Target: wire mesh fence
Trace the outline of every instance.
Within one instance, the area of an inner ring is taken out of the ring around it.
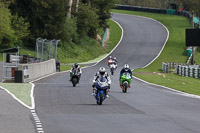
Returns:
[[[36,40],[36,42],[35,57],[41,61],[45,61],[53,58],[56,59],[57,57],[57,46],[60,40],[50,40],[39,38]]]

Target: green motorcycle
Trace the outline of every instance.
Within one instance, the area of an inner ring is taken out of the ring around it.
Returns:
[[[121,89],[122,87],[122,92],[126,93],[128,89],[129,87],[130,89],[130,86],[132,78],[130,74],[131,73],[126,72],[124,73],[123,74],[120,79]]]

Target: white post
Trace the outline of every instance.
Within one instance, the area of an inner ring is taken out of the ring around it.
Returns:
[[[68,18],[71,18],[71,10],[73,2],[73,0],[69,0],[69,5],[68,16],[67,14]]]
[[[78,12],[78,10],[79,0],[77,0],[76,5],[76,12]]]

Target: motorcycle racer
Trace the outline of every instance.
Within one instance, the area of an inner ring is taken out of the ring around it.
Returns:
[[[74,63],[70,71],[70,82],[72,79],[73,73],[75,72],[81,75],[79,75],[79,79],[80,79],[82,72],[81,68],[78,63]]]
[[[128,64],[125,64],[124,67],[120,72],[120,76],[119,81],[120,81],[121,77],[123,74],[123,73],[128,72],[132,78],[132,73],[131,69],[130,69]],[[120,83],[120,88],[122,86],[121,81]],[[130,87],[130,86],[129,85],[129,87]]]
[[[93,90],[92,96],[93,94],[93,97],[96,93],[95,94],[96,90],[96,83],[98,79],[99,78],[101,77],[99,76],[104,76],[107,80],[108,84],[108,88],[106,92],[106,97],[109,97],[108,92],[110,92],[111,79],[110,78],[109,74],[107,73],[105,68],[104,67],[100,67],[99,71],[95,74],[93,81],[93,86],[92,84]]]

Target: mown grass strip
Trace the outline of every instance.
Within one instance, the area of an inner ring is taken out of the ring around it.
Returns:
[[[32,86],[30,83],[0,83],[0,87],[1,85],[4,89],[5,88],[13,94],[20,100],[26,104],[26,105],[31,106],[31,99],[30,95]]]
[[[200,95],[200,80],[195,78],[178,76],[176,73],[164,74],[164,77],[163,74],[153,74],[153,72],[157,73],[161,73],[162,62],[177,62],[184,63],[187,61],[188,57],[186,56],[185,35],[185,29],[187,28],[191,28],[190,21],[186,18],[181,16],[169,15],[151,13],[139,12],[132,11],[118,10],[112,10],[112,12],[119,13],[148,17],[148,18],[152,18],[160,22],[165,25],[168,29],[170,34],[169,39],[164,49],[161,54],[152,64],[147,67],[143,69],[137,69],[133,71],[136,72],[152,72],[152,74],[138,73],[134,73],[134,77],[135,76],[149,82],[168,87],[181,91],[193,94]]]

